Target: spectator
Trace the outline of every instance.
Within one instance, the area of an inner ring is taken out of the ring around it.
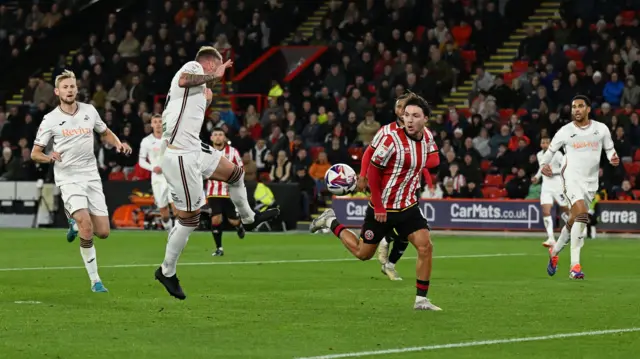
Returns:
[[[479,135],[473,139],[473,146],[478,152],[482,158],[488,158],[491,154],[490,138],[488,136],[488,131],[484,128],[482,128]]]
[[[619,81],[618,74],[614,72],[611,75],[610,81],[606,83],[604,87],[603,96],[605,101],[609,103],[613,107],[619,107],[621,102],[621,98],[623,93],[624,87],[624,83],[621,81]]]
[[[444,191],[443,189],[443,194],[442,198],[446,199],[450,199],[461,198],[462,196],[460,192],[455,189],[454,184],[454,182],[450,177],[443,182]]]
[[[47,106],[52,107],[56,106],[56,101],[57,99],[54,93],[54,89],[52,85],[46,82],[43,78],[38,78],[38,85],[34,92],[33,99],[34,103],[44,102]]]
[[[509,151],[506,144],[500,142],[496,156],[492,163],[495,168],[494,170],[498,172],[503,175],[510,173],[515,163],[513,158],[513,154]]]
[[[626,77],[626,85],[623,91],[621,102],[622,107],[629,104],[633,107],[637,107],[640,102],[640,87],[636,83],[635,76],[631,75]]]
[[[462,194],[462,191],[466,190],[466,179],[463,174],[459,172],[459,165],[455,162],[449,163],[449,176],[445,177],[443,182],[446,183],[451,182],[455,191]]]
[[[2,159],[0,159],[0,181],[14,181],[19,179],[20,171],[21,167],[20,160],[14,157],[11,148],[5,146],[2,151]]]
[[[256,163],[257,169],[259,173],[267,173],[270,171],[270,167],[268,166],[266,158],[270,153],[269,149],[267,148],[265,139],[260,138],[256,141],[256,145],[254,147],[251,151],[251,156],[253,160]]]
[[[524,129],[520,126],[516,126],[514,133],[514,134],[510,139],[508,145],[509,150],[513,152],[517,151],[520,147],[520,141],[522,140],[524,141],[526,146],[528,146],[531,142],[531,141],[524,133]]]
[[[333,64],[330,69],[330,72],[326,76],[324,80],[324,84],[334,96],[340,96],[344,93],[346,86],[346,78],[344,74],[340,72],[339,65]]]
[[[108,92],[106,100],[109,102],[115,102],[119,104],[120,104],[126,101],[127,99],[128,94],[126,88],[125,88],[120,80],[116,80],[114,85]]]
[[[21,148],[21,152],[20,169],[16,177],[16,180],[29,181],[34,181],[38,179],[38,172],[35,163],[31,158],[31,149],[27,147]]]
[[[616,200],[625,201],[634,201],[638,199],[633,192],[631,184],[629,180],[624,180],[621,185],[621,189],[615,193],[615,196]]]
[[[328,145],[325,151],[327,155],[329,163],[346,163],[350,162],[350,158],[345,146],[342,144],[341,139],[337,137],[333,137],[331,141]]]
[[[176,14],[174,18],[174,21],[176,25],[178,25],[182,24],[185,19],[189,22],[193,19],[196,14],[195,10],[192,7],[189,1],[184,1],[183,6]]]
[[[482,67],[480,66],[476,68],[476,77],[473,83],[473,92],[476,93],[480,91],[484,91],[487,92],[491,90],[492,86],[494,86],[494,77]]]
[[[314,197],[315,184],[313,179],[309,175],[307,172],[307,167],[300,165],[296,167],[296,173],[294,177],[293,182],[297,183],[300,191],[301,199],[300,207],[301,211],[301,215],[300,219],[305,220],[310,219],[310,210],[312,201]]]
[[[614,145],[615,150],[622,162],[632,162],[632,153],[631,144],[627,140],[625,134],[624,128],[622,126],[618,126],[615,130]]]
[[[366,146],[371,143],[375,135],[381,126],[379,122],[375,121],[374,113],[372,111],[368,111],[365,116],[364,121],[360,122],[357,127],[358,141]],[[354,119],[356,117],[355,112],[353,115]],[[350,113],[349,118],[353,117]]]
[[[468,153],[463,156],[463,162],[460,169],[460,172],[464,177],[467,182],[475,182],[477,183],[482,181],[482,172],[479,166],[477,161],[475,160],[471,154]]]
[[[637,112],[633,112],[630,117],[630,124],[628,133],[630,141],[632,147],[636,148],[640,148],[640,125],[639,120],[640,116]]]
[[[524,199],[528,194],[530,183],[530,179],[527,175],[524,169],[521,168],[517,170],[517,176],[513,179],[507,183],[505,187],[508,193],[509,198],[516,199]]]
[[[495,156],[498,152],[499,146],[504,144],[505,146],[509,145],[511,139],[510,130],[507,125],[502,125],[500,131],[500,133],[495,135],[491,137],[489,144],[492,150],[492,156]]]
[[[59,11],[57,3],[52,3],[50,12],[46,13],[42,19],[42,27],[49,29],[53,28],[56,25],[62,20],[62,15]]]
[[[438,183],[434,183],[431,187],[425,187],[424,191],[422,192],[421,197],[423,199],[439,199],[443,198],[443,194],[442,185]]]
[[[287,156],[287,152],[283,150],[279,150],[277,158],[274,165],[271,169],[270,174],[270,181],[277,183],[284,183],[288,182],[291,178],[292,165]]]
[[[127,31],[127,32],[124,38],[119,44],[117,48],[118,52],[122,58],[126,59],[129,58],[133,58],[139,56],[140,52],[140,44],[138,40],[134,36],[132,31]]]
[[[464,194],[466,198],[483,198],[483,195],[481,190],[479,186],[474,182],[468,182],[467,185],[467,189],[465,193]]]
[[[326,152],[320,152],[317,157],[316,161],[313,163],[309,169],[309,174],[314,180],[316,184],[316,195],[319,196],[325,188],[324,177],[327,171],[331,167],[331,163],[328,162],[328,158]]]
[[[255,146],[255,141],[250,137],[249,132],[246,127],[242,126],[239,130],[237,135],[233,137],[232,141],[232,145],[239,151],[241,155],[243,155],[251,150]]]
[[[308,155],[307,149],[301,148],[295,152],[295,156],[293,160],[293,163],[294,167],[301,167],[308,168],[311,164],[311,159]]]
[[[244,177],[245,181],[249,181],[252,182],[257,181],[258,177],[258,169],[256,163],[252,158],[250,151],[246,151],[242,156],[242,160],[245,174]]]

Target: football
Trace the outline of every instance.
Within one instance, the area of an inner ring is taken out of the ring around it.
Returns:
[[[327,171],[325,175],[325,183],[329,192],[336,195],[343,195],[351,193],[355,190],[357,182],[357,176],[354,170],[349,165],[343,164],[333,164]]]

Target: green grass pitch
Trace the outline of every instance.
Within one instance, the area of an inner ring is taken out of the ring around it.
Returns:
[[[412,308],[415,292],[415,250],[409,249],[397,267],[405,281],[391,282],[380,273],[377,261],[361,262],[352,259],[337,239],[329,235],[281,234],[249,234],[243,241],[227,231],[224,236],[225,257],[211,258],[212,240],[209,233],[194,233],[182,256],[178,273],[188,298],[182,302],[169,297],[153,276],[155,265],[163,258],[166,233],[115,231],[108,240],[96,240],[100,274],[110,294],[93,294],[76,243],[67,244],[62,230],[0,230],[0,358],[120,359],[125,358],[243,358],[302,358],[350,353],[359,358],[608,358],[633,358],[640,354],[640,241],[619,239],[587,241],[582,255],[586,281],[568,280],[568,250],[561,255],[558,273],[553,279],[546,275],[547,256],[539,238],[502,238],[434,235],[436,258],[429,297],[444,310],[440,312],[415,312]],[[508,343],[492,343],[480,346],[386,353],[378,351],[489,340],[522,338],[635,327],[632,332]]]

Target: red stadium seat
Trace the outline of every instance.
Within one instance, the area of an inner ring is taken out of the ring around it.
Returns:
[[[123,172],[111,172],[108,177],[109,180],[112,181],[124,181],[126,180],[125,175]]]
[[[310,147],[310,155],[312,160],[315,160],[317,157],[319,153],[324,151],[324,147],[320,146]]]
[[[504,81],[507,86],[511,86],[513,79],[517,78],[521,75],[520,74],[513,72],[508,72],[503,74]]]
[[[500,119],[503,120],[508,120],[510,117],[514,112],[514,110],[512,109],[500,109],[499,111]]]
[[[623,19],[624,25],[631,25],[631,23],[635,17],[635,11],[631,10],[626,10],[628,11],[622,11],[620,14],[620,15]]]
[[[261,182],[265,183],[270,182],[270,177],[269,173],[263,172],[264,173],[260,173],[259,178],[260,182]]]
[[[584,63],[582,61],[578,60],[574,62],[576,62],[576,67],[578,71],[583,71],[585,67]]]
[[[492,162],[488,160],[482,160],[480,166],[481,170],[485,173],[490,169]]]
[[[500,189],[498,198],[508,198],[508,193],[506,189]]]
[[[460,108],[462,109],[457,109],[459,113],[460,114],[461,114],[466,118],[468,119],[469,118],[472,116],[472,113],[470,109],[466,108]]]
[[[488,187],[502,187],[503,185],[503,179],[501,175],[487,175],[484,181],[484,185]]]
[[[623,164],[625,170],[627,174],[627,175],[636,177],[640,172],[640,163],[636,162],[628,162]]]
[[[422,38],[426,30],[426,27],[421,25],[416,28],[415,38],[419,41],[423,39]]]
[[[477,58],[477,55],[475,50],[468,50],[466,51],[461,51],[461,56],[463,60],[470,62],[475,62]]]
[[[362,157],[364,150],[362,147],[352,147],[348,149],[348,153],[350,154],[352,160],[354,161],[358,161],[362,159]]]
[[[526,61],[515,61],[512,65],[512,72],[519,73],[526,72],[528,69],[528,62]]]
[[[522,108],[521,108],[519,109],[518,109],[516,113],[520,117],[524,116],[528,114],[528,111],[526,109]]]
[[[637,190],[633,190],[632,193],[635,195],[636,199],[640,200],[640,189],[635,189]]]
[[[515,176],[513,175],[507,175],[506,177],[505,175],[504,183],[506,184],[515,178]]]
[[[483,188],[482,189],[483,197],[488,198],[499,198],[506,197],[506,190],[495,187],[485,187]]]
[[[583,54],[582,52],[576,49],[569,49],[565,51],[565,55],[569,61],[570,60],[578,61],[582,60]]]
[[[634,161],[640,161],[640,148],[636,150],[633,158]]]

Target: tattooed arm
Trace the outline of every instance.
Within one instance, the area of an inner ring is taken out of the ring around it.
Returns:
[[[207,87],[212,87],[220,78],[215,74],[196,74],[185,72],[183,72],[180,77],[178,84],[180,87],[187,88],[199,86],[203,84],[207,84]]]

